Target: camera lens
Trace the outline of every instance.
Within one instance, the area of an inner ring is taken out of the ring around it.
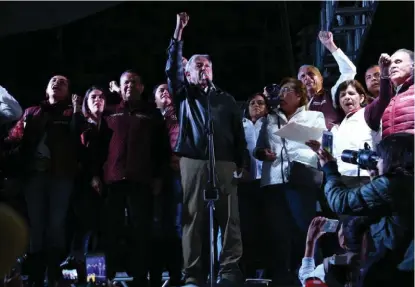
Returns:
[[[357,151],[349,150],[345,150],[342,152],[341,159],[342,161],[346,163],[355,164],[357,164],[358,153]]]

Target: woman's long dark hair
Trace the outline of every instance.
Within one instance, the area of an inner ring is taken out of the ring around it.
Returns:
[[[376,152],[383,161],[383,174],[389,174],[414,175],[414,135],[409,133],[396,133],[386,137],[378,144]]]
[[[370,218],[361,216],[347,216],[340,222],[342,227],[345,244],[347,248],[347,253],[352,254],[347,265],[334,265],[330,268],[330,272],[338,283],[345,287],[354,286],[359,279],[360,269],[367,256],[367,237],[369,236]]]
[[[267,98],[263,93],[259,92],[258,93],[254,93],[254,94],[250,96],[244,105],[245,105],[243,112],[243,117],[247,119],[251,120],[251,117],[249,113],[249,106],[251,101],[257,96],[261,96],[263,99],[265,103],[265,105],[268,111],[269,114],[271,111],[268,99]]]
[[[82,108],[82,112],[85,117],[85,118],[89,118],[91,116],[91,112],[88,106],[88,101],[90,93],[94,90],[98,90],[101,91],[105,99],[107,98],[106,91],[101,87],[97,86],[93,85],[95,86],[91,86],[86,92],[83,101]]]

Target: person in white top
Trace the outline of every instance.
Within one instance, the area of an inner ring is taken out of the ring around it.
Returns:
[[[339,172],[342,176],[353,177],[357,177],[359,171],[357,165],[342,161],[341,157],[344,150],[352,150],[357,151],[363,149],[366,142],[374,151],[381,138],[381,131],[372,131],[367,124],[364,117],[365,108],[362,107],[367,97],[367,95],[362,85],[356,80],[349,80],[340,84],[336,93],[335,100],[337,104],[342,110],[345,116],[340,125],[335,125],[331,131],[333,134],[333,155],[337,160]],[[360,176],[363,181],[369,181],[370,172],[360,168]],[[311,141],[307,143],[315,152],[320,148],[320,143],[316,141]]]
[[[330,51],[339,68],[340,76],[335,85],[331,88],[330,92],[325,90],[323,86],[323,77],[317,67],[310,65],[304,65],[299,68],[298,75],[298,79],[302,81],[306,87],[309,101],[309,105],[308,106],[310,111],[319,111],[323,113],[326,121],[327,129],[331,130],[332,126],[341,122],[343,116],[336,108],[335,102],[334,98],[339,84],[347,80],[352,80],[356,75],[356,67],[344,53],[340,48],[338,48],[334,42],[332,33],[327,31],[320,31],[318,36],[320,41],[325,48]]]
[[[5,88],[0,85],[0,126],[4,126],[2,125],[8,123],[15,121],[16,121],[22,116],[23,112],[21,107],[14,97],[11,96]]]
[[[253,154],[259,135],[262,125],[265,120],[270,108],[269,103],[265,95],[261,93],[256,93],[247,100],[247,106],[244,112],[243,125],[245,134],[245,138],[247,142],[247,164],[246,173],[238,184],[238,193],[241,233],[244,252],[240,263],[244,273],[247,278],[254,278],[256,275],[256,269],[255,262],[262,257],[263,252],[262,235],[263,229],[261,224],[264,220],[263,213],[263,197],[260,189],[260,185],[262,169],[262,161],[255,158]]]
[[[273,284],[289,285],[293,283],[293,273],[301,261],[301,252],[292,258],[291,253],[302,249],[293,244],[299,237],[302,242],[306,236],[308,226],[316,212],[316,199],[314,193],[300,190],[293,187],[289,181],[290,163],[295,161],[311,167],[317,167],[317,155],[303,143],[281,138],[276,132],[289,123],[294,122],[305,126],[326,129],[324,116],[321,112],[313,111],[307,111],[307,94],[305,85],[299,80],[292,78],[286,78],[280,85],[280,104],[278,109],[268,115],[263,123],[254,153],[255,158],[263,160],[261,180],[261,185],[264,195],[264,210],[266,214],[267,238],[271,243],[270,250],[267,254],[273,265],[268,267],[272,269],[273,277]]]
[[[327,222],[327,218],[321,217],[317,217],[313,219],[309,227],[307,235],[305,251],[298,277],[303,287],[308,278],[318,278],[324,282],[328,283],[329,287],[344,286],[356,286],[360,269],[368,253],[367,246],[369,227],[369,217],[347,216],[339,223],[337,231],[338,241],[340,246],[344,252],[339,255],[335,255],[325,258],[322,264],[315,266],[315,261],[313,256],[316,243],[321,236],[325,234],[324,227]]]

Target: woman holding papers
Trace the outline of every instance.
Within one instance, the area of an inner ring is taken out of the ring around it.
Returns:
[[[366,142],[374,150],[381,139],[381,132],[371,130],[364,119],[365,109],[363,105],[367,97],[366,93],[362,85],[356,80],[347,80],[340,84],[335,95],[336,106],[340,107],[345,116],[343,120],[339,126],[334,126],[331,131],[333,134],[333,155],[337,160],[339,173],[343,176],[344,182],[352,187],[361,183],[365,183],[369,181],[369,171],[360,168],[360,178],[358,178],[358,165],[347,163],[341,160],[342,154],[344,150],[352,150],[357,151],[363,149]],[[320,142],[311,140],[307,143],[314,151],[318,151],[320,147]]]
[[[267,228],[270,252],[269,258],[272,265],[273,285],[291,284],[295,277],[294,272],[301,263],[303,244],[306,237],[308,227],[316,212],[316,194],[307,190],[301,190],[293,185],[290,181],[290,166],[294,162],[317,168],[317,155],[304,143],[310,139],[319,140],[326,127],[323,113],[315,111],[307,111],[307,95],[306,88],[302,82],[292,77],[282,80],[280,94],[280,106],[272,113],[268,114],[262,125],[254,154],[257,159],[263,161],[261,180],[261,186],[264,192],[266,217],[269,221]],[[301,139],[298,132],[299,130],[306,133],[308,138]],[[279,136],[279,131],[284,129],[284,137]],[[297,180],[308,180],[304,178]]]

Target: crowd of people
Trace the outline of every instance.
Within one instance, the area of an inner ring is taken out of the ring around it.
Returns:
[[[272,279],[272,286],[303,285],[312,280],[331,286],[376,286],[380,284],[413,284],[413,204],[414,118],[413,51],[404,49],[380,55],[379,63],[365,70],[365,86],[356,80],[356,67],[335,43],[331,31],[321,31],[318,37],[339,65],[340,77],[331,89],[326,89],[319,68],[309,65],[300,66],[297,76],[284,78],[278,85],[277,104],[267,88],[250,96],[243,112],[230,94],[213,84],[213,65],[209,55],[197,54],[187,59],[183,56],[184,34],[190,18],[185,12],[177,16],[176,27],[167,49],[166,78],[154,88],[151,99],[143,99],[144,84],[138,71],[128,70],[106,88],[91,86],[83,96],[71,95],[70,79],[62,75],[53,75],[46,87],[47,99],[38,105],[22,110],[16,100],[0,86],[0,120],[4,131],[1,144],[1,170],[8,183],[3,187],[19,189],[27,216],[30,240],[27,261],[30,286],[43,286],[46,271],[49,286],[56,286],[62,277],[61,264],[66,257],[81,260],[85,252],[105,252],[106,277],[112,279],[118,271],[126,271],[133,279],[131,286],[161,286],[163,270],[169,271],[169,286],[203,286],[209,276],[217,276],[219,286],[242,286],[245,278],[256,278],[258,269],[265,270],[264,277]],[[211,109],[216,172],[220,190],[214,213],[218,245],[216,274],[209,274],[209,225],[204,191],[208,183],[208,103]],[[322,146],[322,135],[303,141],[279,135],[292,124],[319,131],[330,131],[334,137],[331,153]],[[120,103],[114,106],[106,105],[109,92],[120,95]],[[328,233],[324,228],[329,218],[339,220],[338,228]],[[358,160],[344,160],[344,150],[356,151]],[[73,230],[67,231],[69,214],[72,219]],[[4,191],[2,202],[10,199]],[[371,161],[365,167],[362,160]],[[375,152],[370,154],[367,145]]]

